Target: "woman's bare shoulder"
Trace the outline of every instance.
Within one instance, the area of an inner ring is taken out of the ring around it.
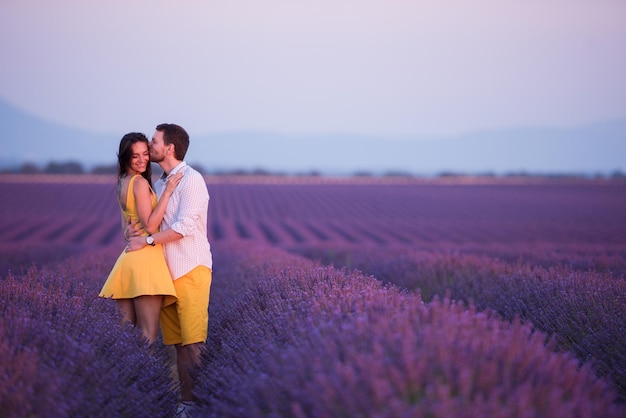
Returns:
[[[144,187],[148,187],[149,185],[148,181],[143,176],[139,175],[135,175],[134,177],[133,175],[134,180],[134,184],[135,186]]]

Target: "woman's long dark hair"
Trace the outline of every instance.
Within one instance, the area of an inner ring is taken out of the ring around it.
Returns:
[[[149,142],[146,136],[142,133],[133,132],[124,135],[120,142],[118,154],[118,183],[125,174],[130,166],[132,155],[132,145],[138,142],[143,142],[149,147]],[[148,182],[151,188],[152,186],[152,176],[151,163],[149,162],[145,171],[141,174]]]

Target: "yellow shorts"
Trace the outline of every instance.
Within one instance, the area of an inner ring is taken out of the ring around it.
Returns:
[[[208,310],[212,272],[207,266],[198,266],[184,276],[174,281],[174,285],[178,299],[176,303],[163,307],[160,314],[161,328],[164,344],[169,345],[181,344],[186,345],[195,343],[206,342],[208,330]]]

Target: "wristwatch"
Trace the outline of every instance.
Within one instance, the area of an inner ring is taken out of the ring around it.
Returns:
[[[155,246],[155,241],[152,235],[148,235],[146,238],[146,243],[151,246]]]

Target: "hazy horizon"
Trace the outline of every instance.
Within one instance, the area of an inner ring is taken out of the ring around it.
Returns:
[[[304,148],[311,147],[306,138],[330,137],[379,138],[389,141],[441,141],[484,133],[536,129],[567,131],[626,119],[626,43],[626,2],[617,0],[544,2],[481,0],[473,1],[347,0],[339,3],[328,0],[289,2],[270,0],[260,3],[191,1],[180,3],[147,0],[95,2],[61,0],[56,2],[7,0],[0,3],[0,51],[4,60],[0,70],[0,98],[13,107],[46,122],[112,140],[111,150],[124,132],[141,131],[150,135],[156,124],[164,121],[182,124],[193,137],[218,137],[240,132],[264,133],[297,139]],[[302,168],[310,166],[305,153],[289,155]],[[338,154],[350,153],[343,140],[335,142]],[[478,159],[487,151],[477,148],[464,157]],[[553,151],[526,153],[532,159]],[[443,155],[438,165],[452,164]],[[221,159],[237,159],[237,155],[221,155]],[[492,159],[484,164],[495,166],[501,162]],[[235,149],[244,160],[246,149]],[[537,166],[540,161],[528,160],[528,166]],[[554,155],[567,155],[570,150],[564,149]]]
[[[626,119],[568,129],[548,128],[509,129],[480,132],[444,138],[423,138],[418,140],[360,135],[286,135],[264,132],[235,132],[204,135],[191,134],[191,145],[186,160],[194,165],[202,166],[206,172],[243,171],[257,171],[291,173],[316,172],[329,175],[362,173],[381,174],[392,172],[428,176],[448,172],[471,174],[500,174],[515,173],[544,174],[609,175],[616,172],[626,172]],[[27,161],[41,167],[51,162],[77,162],[87,169],[104,165],[115,165],[117,145],[123,133],[95,134],[46,121],[12,107],[0,100],[0,123],[3,127],[3,138],[9,138],[6,145],[0,149],[0,168],[15,168]]]

